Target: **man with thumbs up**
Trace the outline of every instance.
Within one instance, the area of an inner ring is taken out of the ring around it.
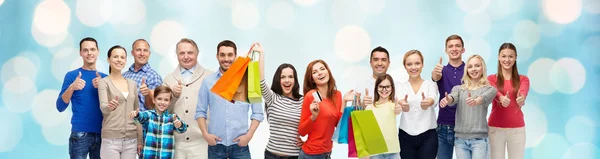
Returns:
[[[206,69],[197,62],[199,51],[198,47],[195,42],[191,39],[184,38],[179,41],[176,46],[176,50],[175,54],[178,58],[179,64],[174,71],[166,76],[165,77],[163,85],[170,87],[173,92],[173,96],[170,108],[172,112],[179,114],[179,116],[185,123],[196,123],[195,117],[196,107],[198,100],[198,94],[201,84],[205,77],[213,73],[213,71]],[[208,144],[203,138],[198,124],[189,124],[187,133],[175,134],[175,158],[182,158],[180,159],[191,158],[195,159],[198,158],[208,158]]]
[[[442,99],[445,92],[451,92],[452,88],[457,85],[462,85],[461,80],[463,76],[465,65],[462,59],[462,55],[465,51],[463,39],[458,35],[451,35],[446,39],[445,50],[449,60],[447,65],[443,65],[442,56],[432,72],[432,80],[437,83],[440,96],[439,100]],[[456,107],[440,107],[437,122],[438,126],[437,130],[439,146],[438,144],[437,159],[452,159],[453,155],[454,139],[455,134],[454,131]]]
[[[136,39],[132,45],[131,53],[134,58],[134,62],[129,68],[123,75],[125,78],[130,79],[136,82],[139,89],[138,95],[138,99],[141,111],[153,109],[152,105],[153,91],[156,87],[160,86],[163,82],[161,77],[154,69],[153,70],[148,62],[151,53],[149,43],[144,39]]]
[[[356,86],[354,90],[361,94],[365,95],[362,101],[362,107],[373,103],[373,97],[371,93],[376,93],[374,89],[376,77],[387,74],[387,71],[389,67],[390,63],[389,53],[388,50],[380,46],[378,46],[371,51],[370,58],[370,65],[372,69],[372,73],[371,77],[364,81],[363,81]],[[360,90],[365,90],[364,92],[360,92]]]
[[[99,106],[98,89],[98,79],[107,76],[107,75],[96,70],[96,62],[99,51],[97,42],[94,38],[86,37],[80,41],[80,55],[83,61],[83,66],[74,70],[67,72],[64,78],[61,91],[56,102],[56,107],[59,112],[64,112],[71,102],[73,115],[71,119],[72,126],[69,141],[69,153],[71,158],[86,158],[87,155],[90,159],[100,159],[101,136],[100,136],[103,117]]]

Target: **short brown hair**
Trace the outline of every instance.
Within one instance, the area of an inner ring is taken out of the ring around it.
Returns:
[[[461,36],[454,34],[452,35],[450,35],[446,40],[445,46],[443,47],[446,47],[448,42],[451,40],[460,40],[461,42],[461,44],[464,48],[464,42]]]
[[[171,94],[172,92],[172,91],[169,87],[162,85],[157,87],[156,88],[154,91],[154,98],[155,98],[161,93],[167,93]]]
[[[232,47],[234,50],[234,54],[238,55],[237,54],[237,49],[236,45],[233,41],[229,40],[224,40],[220,42],[217,46],[217,55],[219,52],[219,48],[223,46],[230,47]]]
[[[192,45],[195,49],[197,54],[199,51],[197,44],[191,39],[187,38],[183,38],[175,45],[177,46],[181,43],[188,43],[192,44]]]

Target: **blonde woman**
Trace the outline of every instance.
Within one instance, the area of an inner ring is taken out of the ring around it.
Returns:
[[[478,55],[473,55],[467,59],[467,68],[462,79],[462,85],[453,87],[452,91],[449,95],[446,91],[445,96],[440,102],[440,106],[443,108],[448,105],[454,105],[457,107],[455,129],[455,140],[454,144],[457,158],[466,159],[487,159],[488,157],[489,144],[488,135],[488,127],[486,118],[488,107],[496,95],[496,89],[490,85],[486,77],[486,65],[482,57]]]

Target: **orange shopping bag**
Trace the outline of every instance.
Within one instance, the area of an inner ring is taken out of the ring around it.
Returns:
[[[215,93],[222,97],[228,101],[231,101],[238,88],[247,68],[250,61],[250,57],[238,57],[233,63],[230,67],[221,77],[215,84],[211,89],[211,92]]]

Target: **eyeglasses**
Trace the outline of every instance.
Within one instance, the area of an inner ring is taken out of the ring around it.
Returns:
[[[391,85],[383,86],[382,85],[378,86],[378,89],[381,90],[391,90],[392,86]]]

